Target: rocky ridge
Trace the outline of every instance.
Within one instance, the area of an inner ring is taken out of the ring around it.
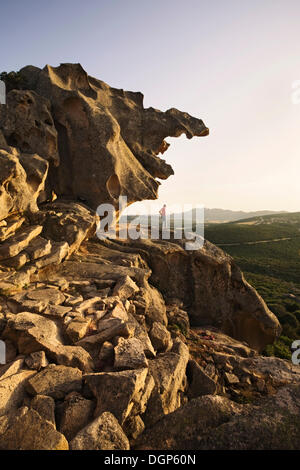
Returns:
[[[165,137],[185,133],[188,138],[207,135],[208,130],[202,121],[174,109],[164,113],[152,108],[144,109],[142,94],[112,89],[105,83],[88,76],[79,64],[63,64],[57,68],[46,66],[43,70],[30,66],[20,70],[29,89],[9,91],[6,106],[0,106],[0,338],[6,344],[6,364],[0,366],[0,449],[217,449],[298,449],[300,444],[299,399],[299,368],[284,360],[262,356],[258,353],[280,333],[280,324],[256,292],[246,281],[232,259],[218,248],[206,241],[202,250],[187,252],[179,240],[100,240],[94,235],[99,220],[94,211],[100,203],[112,203],[116,208],[119,195],[128,195],[128,202],[157,197],[158,180],[172,175],[171,166],[157,156],[168,148]]]

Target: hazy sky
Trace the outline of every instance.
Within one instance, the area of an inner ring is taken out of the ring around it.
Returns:
[[[176,174],[162,183],[158,204],[188,203],[230,209],[256,210],[263,209],[300,211],[300,104],[293,104],[291,97],[293,81],[300,80],[300,0],[294,0],[51,0],[1,1],[1,47],[0,70],[17,70],[28,63],[42,67],[47,63],[56,66],[63,62],[80,62],[88,72],[113,86],[145,93],[145,107],[151,106],[164,110],[175,107],[202,119],[210,130],[209,137],[188,140],[183,136],[178,139],[169,139],[172,145],[164,157],[174,168]]]

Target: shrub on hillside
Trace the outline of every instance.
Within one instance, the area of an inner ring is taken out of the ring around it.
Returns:
[[[283,324],[287,324],[291,326],[293,329],[297,329],[299,324],[298,325],[298,321],[296,318],[292,313],[286,312],[282,317],[281,315],[281,320]]]
[[[293,313],[298,310],[299,310],[299,304],[295,302],[288,302],[290,303],[285,303],[284,305],[287,311],[291,313]]]
[[[0,73],[0,80],[2,80],[5,84],[7,93],[12,90],[15,89],[26,89],[26,82],[24,78],[20,73],[21,72],[16,72],[12,71],[8,73],[4,71]]]
[[[280,358],[290,360],[291,358],[291,341],[288,337],[281,336],[280,338],[271,345],[268,345],[265,349],[264,354],[267,356],[276,356]]]

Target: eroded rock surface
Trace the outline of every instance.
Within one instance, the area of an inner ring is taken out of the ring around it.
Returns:
[[[108,412],[103,413],[97,418],[80,431],[70,443],[70,448],[73,450],[129,450],[130,447],[128,439],[122,429],[114,415]]]
[[[165,112],[143,106],[143,94],[115,89],[88,75],[79,64],[63,64],[58,67],[26,67],[20,71],[31,90],[12,90],[7,97],[7,106],[0,105],[0,340],[6,364],[0,364],[0,449],[127,450],[131,447],[139,449],[264,449],[299,448],[299,367],[281,359],[264,357],[258,353],[280,333],[280,325],[261,298],[247,282],[233,260],[221,250],[208,242],[198,250],[186,251],[181,240],[100,240],[94,235],[99,219],[95,210],[100,203],[110,203],[117,207],[119,195],[127,195],[128,203],[157,197],[158,179],[165,179],[173,173],[172,167],[158,156],[168,149],[165,137],[186,134],[187,138],[208,135],[208,130],[202,121],[173,108]]]
[[[136,445],[136,449],[155,449],[214,450],[267,450],[299,450],[300,425],[299,410],[299,386],[291,386],[283,389],[274,403],[273,397],[262,401],[260,405],[238,405],[223,397],[210,395],[192,400],[187,404],[164,418],[147,431],[143,433]],[[291,406],[286,406],[287,402]]]
[[[145,199],[156,199],[159,184],[156,178],[164,179],[174,173],[171,166],[157,156],[160,152],[164,152],[168,147],[164,140],[168,136],[175,137],[185,133],[188,138],[208,135],[208,130],[202,121],[172,108],[164,113],[152,108],[144,109],[143,104],[143,94],[128,92],[112,88],[102,81],[89,76],[79,64],[62,64],[57,67],[46,66],[43,70],[30,66],[23,68],[20,72],[26,79],[31,89],[41,96],[41,103],[45,98],[51,101],[51,113],[57,133],[57,143],[59,154],[59,165],[53,168],[53,174],[51,185],[57,195],[84,199],[90,207],[95,208],[101,203],[108,202],[115,204],[120,194],[127,195],[129,203]]]
[[[152,271],[151,281],[163,294],[166,299],[170,301],[174,299],[181,301],[188,312],[191,324],[195,326],[212,325],[240,340],[248,342],[250,346],[262,351],[266,345],[272,343],[280,333],[281,329],[279,322],[253,287],[248,284],[240,270],[232,258],[220,249],[206,240],[200,250],[186,251],[183,246],[184,241],[169,241],[143,240],[133,241],[124,241],[118,240],[116,244],[120,249],[125,251],[134,245],[136,249],[142,250]],[[188,322],[184,322],[186,328]]]
[[[19,410],[17,414],[0,417],[0,450],[68,450],[69,448],[68,442],[62,434],[55,430],[54,426],[47,420],[43,419],[37,411],[24,407]]]

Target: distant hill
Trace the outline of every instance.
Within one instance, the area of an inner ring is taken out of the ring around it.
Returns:
[[[280,239],[300,239],[300,212],[294,213],[285,213],[259,216],[221,224],[208,224],[205,228],[205,238],[214,243],[223,246],[247,244],[255,242],[268,241]]]
[[[235,211],[217,208],[205,208],[204,211],[205,223],[219,223],[234,222],[240,220],[247,220],[253,218],[258,218],[271,215],[284,214],[290,214],[285,211],[280,212],[278,211],[268,211],[270,210],[248,212],[244,211]],[[177,220],[182,217],[182,213],[171,214],[171,217]],[[144,215],[140,216],[142,224],[147,222],[149,216]],[[159,215],[153,215],[152,218],[153,222],[159,222]],[[136,216],[132,215],[128,217],[128,221],[133,220]],[[184,214],[189,214],[192,212],[188,211]],[[121,222],[125,219],[121,217]],[[195,212],[195,208],[191,211]]]
[[[286,212],[280,212],[282,213],[262,214],[256,214],[256,216],[248,217],[243,219],[239,219],[238,222],[240,224],[249,224],[253,225],[268,224],[300,224],[300,212],[292,212],[294,213]]]
[[[255,211],[251,212],[241,211],[235,211],[216,208],[208,209],[210,208],[205,208],[205,223],[214,222],[227,222],[236,221],[242,219],[264,216],[269,215],[285,213],[286,212],[270,211],[267,210],[263,211]]]

